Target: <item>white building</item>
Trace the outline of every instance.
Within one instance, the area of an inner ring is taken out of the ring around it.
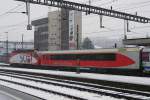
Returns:
[[[82,36],[82,13],[78,11],[73,11],[73,10],[69,12],[69,49],[80,49]]]
[[[63,9],[60,11],[49,12],[49,50],[64,50],[73,49],[77,49],[77,41],[79,42],[78,44],[81,44],[82,22],[82,13],[78,11],[71,11],[64,9]],[[78,35],[78,40],[77,38]]]
[[[34,38],[35,48],[41,51],[54,50],[62,50],[77,49],[77,41],[78,40],[79,43],[78,44],[81,44],[82,22],[82,13],[77,11],[70,11],[66,9],[58,9],[60,10],[49,12],[48,14],[48,18],[39,19],[39,20],[32,21],[32,23],[35,27]],[[77,35],[78,35],[78,39],[77,39]]]

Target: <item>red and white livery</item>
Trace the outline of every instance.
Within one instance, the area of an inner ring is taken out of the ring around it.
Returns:
[[[31,64],[44,66],[55,67],[53,66],[60,67],[68,67],[93,68],[110,68],[133,69],[139,69],[140,65],[139,66],[140,60],[140,49],[136,48],[123,48],[119,49],[107,49],[89,50],[78,50],[60,51],[46,51],[36,52],[32,50],[33,51],[23,51],[12,53],[12,55],[10,59],[10,63],[13,64]]]
[[[9,60],[10,64],[28,64],[37,65],[38,63],[38,57],[36,57],[34,56],[35,52],[34,54],[33,50],[16,50],[18,51],[13,51],[11,54],[11,56]]]

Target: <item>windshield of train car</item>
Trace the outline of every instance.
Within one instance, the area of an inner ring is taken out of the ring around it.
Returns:
[[[143,52],[142,55],[142,61],[149,62],[150,60],[149,56],[150,54],[149,52]]]

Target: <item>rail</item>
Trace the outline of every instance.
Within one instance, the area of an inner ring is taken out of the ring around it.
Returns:
[[[105,86],[99,85],[93,85],[86,83],[77,82],[62,80],[46,78],[44,77],[32,75],[15,73],[1,72],[1,75],[11,76],[12,77],[28,80],[33,81],[37,81],[43,83],[59,86],[75,89],[77,89],[81,91],[86,91],[94,93],[101,94],[114,97],[119,98],[131,99],[142,100],[149,99],[150,97],[150,93],[146,92],[132,90],[126,89],[117,88]]]

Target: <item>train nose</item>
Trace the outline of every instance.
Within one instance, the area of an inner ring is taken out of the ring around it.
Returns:
[[[134,64],[136,62],[134,60],[124,55],[119,54],[117,58],[118,58],[117,61],[118,62],[120,66],[128,66]]]

